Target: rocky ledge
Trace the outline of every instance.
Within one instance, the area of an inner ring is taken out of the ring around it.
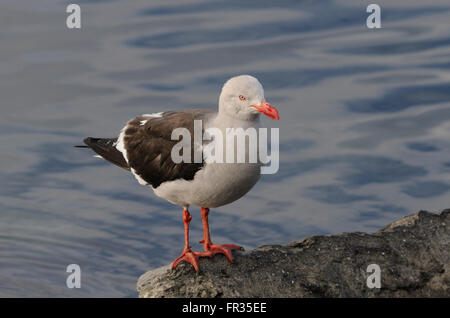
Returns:
[[[437,213],[422,211],[400,219],[372,234],[358,232],[333,235],[308,237],[283,246],[277,245],[263,246],[247,252],[233,251],[234,264],[230,264],[223,255],[200,259],[200,272],[196,273],[190,264],[181,264],[173,271],[167,266],[148,271],[140,277],[137,286],[140,297],[450,297],[450,208]]]

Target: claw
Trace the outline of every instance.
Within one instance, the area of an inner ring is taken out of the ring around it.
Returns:
[[[199,266],[198,261],[199,257],[211,257],[210,253],[204,252],[196,252],[189,250],[185,250],[180,257],[177,258],[172,264],[172,269],[176,268],[183,260],[191,264],[194,268],[197,273],[199,270]]]
[[[211,255],[211,257],[217,253],[221,253],[225,255],[232,264],[233,260],[231,252],[231,251],[235,249],[242,250],[244,249],[240,246],[233,244],[221,244],[223,245],[217,244],[212,244],[205,248],[205,252],[209,252]]]
[[[244,248],[238,245],[232,244],[222,244],[222,246],[232,250],[236,249],[239,250],[243,251],[244,249]]]

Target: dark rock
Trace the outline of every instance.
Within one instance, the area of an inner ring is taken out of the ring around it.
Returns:
[[[373,234],[359,233],[359,232],[325,236],[314,236],[295,241],[283,246],[276,245],[260,247],[248,252],[234,251],[234,264],[230,264],[223,255],[217,255],[213,258],[200,258],[200,273],[196,273],[191,265],[186,263],[181,264],[173,271],[167,266],[150,271],[141,276],[137,285],[140,297],[450,297],[450,208],[439,213],[433,213],[422,211],[400,219]],[[381,288],[368,288],[367,279],[372,273],[367,273],[368,264],[379,264],[381,271]]]

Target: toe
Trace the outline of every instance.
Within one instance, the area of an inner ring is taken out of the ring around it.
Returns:
[[[211,245],[210,247],[210,251],[214,254],[220,253],[224,254],[231,263],[233,263],[233,257],[232,259],[231,249],[230,249],[224,245]]]
[[[172,269],[176,268],[179,264],[183,260],[191,264],[194,268],[197,273],[199,271],[198,258],[198,257],[194,252],[190,251],[186,251],[172,263]]]
[[[230,244],[223,244],[222,246],[227,248],[231,250],[237,249],[238,250],[244,250],[243,247],[239,246],[240,245]]]
[[[192,253],[188,253],[186,256],[186,261],[188,261],[194,268],[197,273],[199,271],[198,258]]]

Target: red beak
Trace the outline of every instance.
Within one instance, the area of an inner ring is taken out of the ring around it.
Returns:
[[[249,107],[253,107],[258,110],[258,112],[262,113],[274,120],[279,120],[279,115],[277,110],[276,109],[276,108],[269,104],[264,100],[262,100],[261,105],[252,105]]]

